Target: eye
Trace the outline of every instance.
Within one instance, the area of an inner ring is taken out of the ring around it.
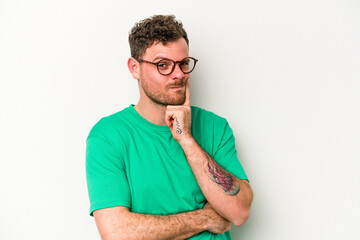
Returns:
[[[188,66],[190,64],[190,60],[186,59],[187,60],[183,60],[181,63],[182,66]]]
[[[171,67],[172,65],[171,61],[165,60],[163,60],[159,62],[158,61],[157,65],[159,69],[167,69]]]

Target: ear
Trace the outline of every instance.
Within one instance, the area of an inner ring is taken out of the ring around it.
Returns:
[[[140,66],[139,62],[134,59],[135,58],[130,57],[128,60],[127,65],[128,63],[128,68],[133,77],[133,78],[138,80],[139,79],[140,71]]]

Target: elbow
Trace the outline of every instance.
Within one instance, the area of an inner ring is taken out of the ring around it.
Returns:
[[[236,226],[241,226],[246,223],[247,219],[248,220],[250,216],[250,209],[246,210],[243,210],[232,219],[231,220],[232,224],[234,224]]]
[[[251,211],[251,207],[252,199],[246,204],[241,204],[237,209],[237,211],[234,211],[232,217],[232,218],[230,221],[236,226],[241,226],[246,223],[250,216]]]
[[[101,240],[112,240],[119,239],[117,240],[122,240],[125,239],[120,236],[115,236],[115,234],[105,234],[100,232]]]
[[[127,240],[134,239],[129,237],[122,235],[124,234],[118,235],[113,234],[111,235],[101,235],[101,240]]]
[[[238,210],[236,212],[235,210],[234,218],[231,220],[230,221],[236,226],[241,226],[246,223],[250,216],[251,207],[253,200],[253,192],[248,182],[245,182],[246,186],[248,186],[248,191],[245,198],[245,201],[241,201],[236,209]]]

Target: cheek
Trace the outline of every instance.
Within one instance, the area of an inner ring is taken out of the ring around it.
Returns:
[[[160,90],[166,87],[167,83],[166,78],[165,80],[164,76],[157,74],[150,75],[147,77],[149,86],[158,90]]]
[[[153,94],[162,92],[164,88],[164,86],[158,79],[148,76],[145,78],[143,78],[143,84],[145,88],[146,88],[148,92]]]
[[[155,70],[146,68],[143,68],[140,74],[141,75],[141,79],[143,79],[144,83],[150,91],[151,90],[160,91],[166,88],[168,77],[166,76],[161,75],[155,68]]]

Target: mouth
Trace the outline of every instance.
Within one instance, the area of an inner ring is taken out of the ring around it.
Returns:
[[[178,85],[174,86],[169,86],[169,89],[174,90],[179,90],[183,88],[185,86],[183,85]]]

